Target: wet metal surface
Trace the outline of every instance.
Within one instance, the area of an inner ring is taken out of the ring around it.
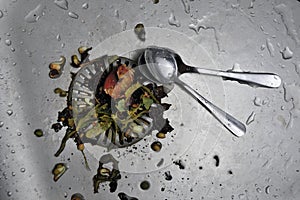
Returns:
[[[84,198],[89,200],[130,198],[143,200],[152,199],[278,199],[298,200],[300,195],[300,120],[300,2],[295,0],[272,0],[268,1],[238,0],[197,1],[193,0],[163,1],[137,1],[57,0],[0,0],[0,188],[0,199],[59,199]],[[195,101],[175,86],[168,99],[173,105],[168,112],[171,123],[175,128],[173,133],[160,140],[162,147],[158,152],[152,151],[150,146],[154,138],[148,137],[140,143],[149,147],[145,149],[135,149],[131,147],[110,152],[118,161],[121,176],[116,192],[110,192],[109,183],[100,184],[99,193],[94,194],[92,178],[96,173],[101,155],[108,153],[103,149],[96,149],[88,145],[86,152],[91,171],[86,170],[82,156],[72,141],[67,143],[66,149],[58,158],[53,156],[64,134],[49,129],[57,118],[57,112],[65,106],[65,100],[52,91],[58,87],[66,90],[70,81],[71,55],[76,54],[78,46],[92,46],[91,57],[96,58],[106,54],[128,56],[132,50],[143,48],[150,45],[162,46],[172,49],[182,56],[183,61],[190,65],[213,69],[269,72],[278,74],[284,82],[278,89],[257,88],[231,81],[223,81],[221,78],[195,74],[184,74],[181,79],[189,84],[200,93],[247,125],[247,133],[239,138],[233,136],[212,117]],[[60,59],[62,55],[67,59],[59,77],[55,80],[49,78],[49,64]],[[69,168],[57,181],[53,181],[52,170],[56,163],[63,163]],[[139,23],[143,25],[141,37],[135,28]],[[35,135],[35,130],[41,130],[40,138]]]

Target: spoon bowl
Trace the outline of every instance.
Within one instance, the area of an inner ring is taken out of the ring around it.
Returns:
[[[140,57],[139,61],[139,65],[147,65],[139,70],[144,74],[151,80],[155,82],[158,82],[162,84],[168,84],[175,83],[194,98],[219,121],[231,132],[236,136],[240,137],[245,134],[246,130],[245,125],[236,119],[213,104],[201,95],[188,85],[182,81],[178,77],[178,67],[174,55],[168,49],[160,48],[155,48],[151,47],[146,49]]]

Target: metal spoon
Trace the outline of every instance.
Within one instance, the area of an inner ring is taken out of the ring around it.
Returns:
[[[154,52],[159,51],[164,51],[165,54],[169,54],[173,56],[175,58],[175,62],[173,63],[176,63],[179,74],[188,73],[196,73],[209,75],[216,76],[220,76],[227,80],[232,80],[239,81],[240,83],[259,86],[264,87],[272,88],[276,88],[280,86],[281,84],[281,78],[277,75],[273,73],[253,72],[245,72],[225,71],[208,69],[195,67],[186,65],[182,60],[180,56],[173,51],[169,49],[160,47],[158,47],[152,46],[154,47],[149,47],[147,48],[147,52],[154,51]]]
[[[146,49],[145,51],[139,60],[139,64],[146,64],[146,66],[140,68],[140,71],[146,75],[151,81],[158,82],[162,84],[166,84],[175,83],[179,86],[194,98],[202,105],[218,120],[230,131],[236,136],[240,137],[245,134],[246,128],[244,124],[239,121],[210,102],[185,83],[181,81],[178,77],[178,70],[174,56],[169,51],[165,51],[165,49]]]

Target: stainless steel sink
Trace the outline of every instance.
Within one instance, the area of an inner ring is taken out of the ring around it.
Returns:
[[[71,199],[72,194],[79,193],[86,199],[120,199],[121,193],[144,200],[149,199],[277,199],[299,199],[300,195],[300,134],[300,86],[300,2],[293,0],[257,1],[253,0],[199,1],[190,0],[172,1],[142,1],[52,0],[1,0],[0,5],[0,105],[0,199]],[[58,157],[54,156],[64,135],[64,131],[56,133],[50,126],[57,121],[57,112],[63,109],[66,101],[52,91],[57,87],[67,89],[70,82],[70,56],[77,53],[78,46],[92,46],[91,58],[114,54],[131,57],[130,52],[151,45],[159,45],[173,49],[181,55],[186,63],[201,67],[228,70],[259,71],[277,73],[283,80],[282,86],[277,89],[257,88],[218,78],[193,74],[184,75],[183,80],[219,106],[247,124],[247,134],[240,138],[234,137],[228,132],[196,102],[175,86],[166,101],[173,102],[168,116],[176,129],[163,140],[164,144],[160,153],[152,152],[147,143],[153,141],[151,135],[142,142],[146,149],[138,150],[131,147],[111,151],[87,145],[86,152],[91,171],[85,168],[82,156],[72,141],[68,142],[65,151]],[[110,192],[108,182],[100,185],[99,193],[94,194],[92,177],[96,174],[100,157],[106,154],[112,154],[119,162],[121,177],[116,192]],[[59,60],[60,56],[65,56],[67,61],[62,74],[58,79],[49,79],[49,63]],[[57,182],[53,181],[52,169],[56,163],[66,163],[69,169]],[[145,26],[146,40],[141,42],[135,34],[134,27],[140,22]],[[44,134],[41,138],[34,135],[35,129],[42,129]],[[149,189],[141,189],[141,183],[146,180],[150,183]]]

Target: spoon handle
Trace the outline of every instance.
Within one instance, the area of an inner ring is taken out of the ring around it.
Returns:
[[[208,111],[231,132],[236,136],[239,137],[244,135],[246,131],[246,128],[244,124],[239,121],[229,114],[219,108],[206,99],[188,85],[182,81],[178,78],[176,78],[175,82],[184,90],[194,98]]]
[[[202,74],[217,76],[220,76],[227,79],[232,80],[240,81],[240,82],[248,84],[254,84],[260,86],[272,88],[278,88],[281,84],[281,78],[277,75],[272,73],[252,72],[240,72],[228,71],[214,70],[201,68],[193,67],[189,67],[191,72]]]

